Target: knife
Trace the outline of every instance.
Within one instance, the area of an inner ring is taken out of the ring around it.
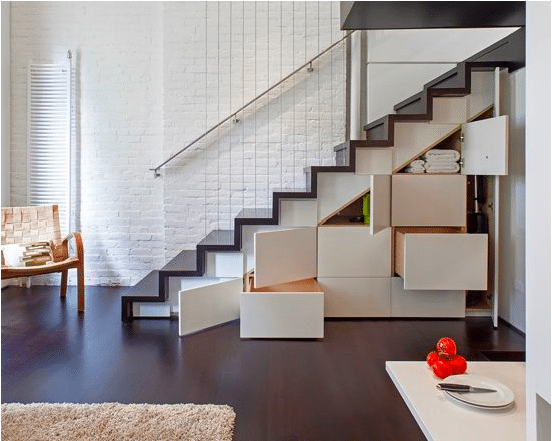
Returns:
[[[496,390],[492,389],[475,387],[468,385],[448,383],[440,383],[436,385],[438,389],[451,392],[481,392],[479,393],[488,392],[486,393],[493,392],[497,392]]]

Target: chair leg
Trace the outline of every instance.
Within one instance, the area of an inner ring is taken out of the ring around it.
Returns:
[[[64,270],[63,272],[62,270],[61,281],[61,286],[60,293],[60,297],[64,297],[66,296],[67,286],[68,274],[68,270]]]
[[[85,291],[84,282],[84,264],[82,261],[79,266],[77,268],[78,290],[78,311],[80,312],[84,312],[85,308],[85,294],[84,289]]]

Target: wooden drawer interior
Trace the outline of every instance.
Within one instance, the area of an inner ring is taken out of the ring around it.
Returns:
[[[284,293],[320,293],[321,289],[315,278],[310,278],[297,281],[267,286],[260,288],[254,288],[254,271],[250,271],[244,277],[244,287],[243,291],[247,293],[276,293],[280,292]]]

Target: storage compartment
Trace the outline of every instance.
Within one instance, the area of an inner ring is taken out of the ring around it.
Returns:
[[[318,278],[353,277],[391,277],[391,229],[387,228],[372,236],[368,228],[343,227],[338,226],[334,227],[327,226],[318,228]]]
[[[240,304],[240,338],[324,338],[324,295],[315,279],[307,279],[258,288],[254,288],[254,273],[248,273],[244,280],[244,289],[241,295]]]
[[[488,255],[488,236],[484,234],[468,234],[455,232],[453,228],[431,228],[421,229],[412,228],[408,229],[395,229],[395,273],[403,277],[405,289],[454,290],[487,290]]]
[[[368,226],[370,223],[370,192],[366,192],[366,193],[355,199],[347,205],[339,210],[333,215],[322,222],[321,225],[333,225],[356,226]]]
[[[325,298],[324,303],[324,317],[389,317],[391,313],[390,302],[390,278],[319,278],[318,282],[324,293]]]
[[[466,223],[467,189],[466,177],[461,175],[439,175],[425,174],[417,175],[404,173],[392,176],[392,208],[391,225],[396,226],[450,226],[465,227]]]

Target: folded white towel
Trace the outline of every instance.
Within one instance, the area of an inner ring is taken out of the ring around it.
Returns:
[[[450,159],[457,162],[460,158],[460,154],[458,151],[454,150],[435,149],[431,149],[422,156],[426,161],[433,159]]]
[[[427,173],[457,173],[460,171],[460,167],[458,163],[454,162],[444,163],[438,163],[426,162],[425,167]]]
[[[454,164],[458,162],[456,161],[451,159],[435,158],[431,158],[431,159],[426,160],[424,165],[428,163],[433,164]]]
[[[422,169],[426,161],[419,159],[417,160],[415,160],[410,163],[409,166],[414,167],[422,167]]]
[[[425,173],[425,171],[424,167],[412,167],[408,166],[403,170],[407,173],[417,174],[421,174]]]

